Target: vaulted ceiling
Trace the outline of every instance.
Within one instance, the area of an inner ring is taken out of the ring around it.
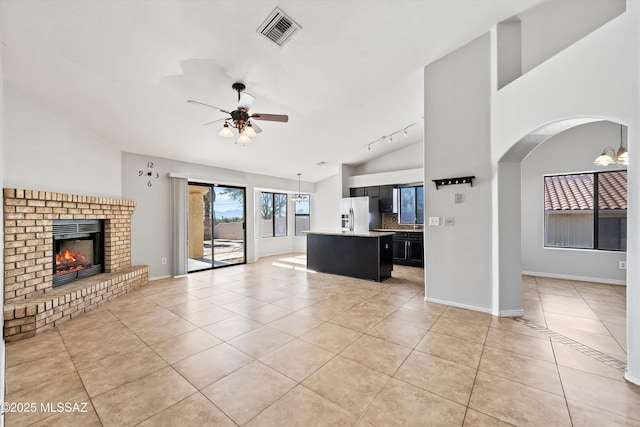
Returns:
[[[3,0],[0,4],[4,81],[50,110],[92,131],[102,140],[125,151],[294,179],[300,171],[303,180],[314,182],[335,174],[340,163],[358,164],[413,143],[422,141],[423,89],[423,67],[489,30],[494,25],[546,0],[178,0],[119,1],[115,0]],[[289,114],[289,123],[258,122],[263,131],[245,146],[218,135],[220,125],[202,126],[207,122],[225,117],[222,112],[186,103],[189,98],[230,110],[236,107],[237,95],[230,87],[236,80],[246,83],[248,93],[256,97],[251,112]],[[277,6],[302,27],[282,48],[255,31]],[[368,152],[366,145],[417,121],[405,138],[397,137],[392,144],[376,142]]]

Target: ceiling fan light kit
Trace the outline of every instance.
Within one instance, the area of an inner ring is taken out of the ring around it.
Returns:
[[[252,120],[257,120],[281,122],[285,123],[288,122],[288,116],[280,114],[269,114],[259,113],[249,114],[249,111],[256,97],[244,92],[246,85],[240,82],[237,82],[232,85],[232,89],[238,93],[238,103],[236,109],[231,112],[208,104],[193,100],[189,100],[186,102],[215,109],[230,116],[230,117],[212,121],[203,125],[209,125],[223,120],[224,124],[218,135],[225,137],[233,137],[232,127],[237,130],[239,137],[236,142],[244,144],[249,143],[253,137],[257,136],[262,130],[258,125],[252,122]]]
[[[224,123],[223,127],[219,133],[220,136],[227,137],[232,137],[233,135],[232,130],[231,132],[230,126],[226,123]]]

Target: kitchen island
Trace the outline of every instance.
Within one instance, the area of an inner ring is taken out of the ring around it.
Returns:
[[[359,233],[352,232],[328,231],[322,232],[312,231],[307,233],[307,268],[313,271],[346,276],[379,282],[391,277],[391,273],[393,269],[393,232],[375,232],[375,231]]]

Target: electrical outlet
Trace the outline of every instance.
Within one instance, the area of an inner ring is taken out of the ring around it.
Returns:
[[[167,264],[167,258],[162,258],[161,261],[162,264],[165,265]]]
[[[429,217],[429,226],[439,226],[440,224],[440,218],[438,217]]]
[[[454,218],[452,217],[445,217],[444,220],[444,226],[453,226],[454,224]]]
[[[626,269],[627,267],[627,262],[625,261],[619,261],[619,269]]]

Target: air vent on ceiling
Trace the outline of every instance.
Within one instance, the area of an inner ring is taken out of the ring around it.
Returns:
[[[282,46],[287,43],[296,32],[301,29],[301,26],[296,23],[293,19],[288,16],[279,8],[275,8],[269,16],[260,26],[257,31],[278,45]]]

